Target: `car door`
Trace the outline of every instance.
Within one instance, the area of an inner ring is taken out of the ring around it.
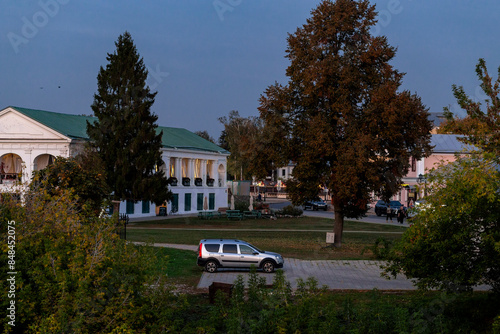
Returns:
[[[239,247],[240,259],[241,263],[241,267],[251,267],[251,265],[255,265],[257,268],[259,265],[260,259],[260,255],[256,250],[251,247],[247,245],[241,245],[240,243]]]
[[[238,249],[237,244],[229,243],[225,243],[227,244],[223,244],[222,251],[220,258],[220,261],[223,267],[240,267],[241,265],[240,256],[238,253]]]

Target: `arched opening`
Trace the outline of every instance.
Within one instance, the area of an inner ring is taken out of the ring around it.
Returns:
[[[34,163],[34,170],[37,171],[41,170],[53,164],[55,160],[55,158],[53,155],[47,154],[42,154],[35,158]]]
[[[9,153],[2,156],[0,160],[0,183],[13,183],[16,181],[21,181],[22,170],[23,164],[22,158],[18,155],[13,153]]]

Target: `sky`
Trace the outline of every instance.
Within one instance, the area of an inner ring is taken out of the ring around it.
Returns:
[[[146,0],[140,1],[66,0],[12,1],[0,0],[0,109],[14,106],[74,114],[92,115],[91,106],[97,87],[97,75],[101,66],[106,67],[106,55],[115,51],[115,40],[126,31],[130,32],[140,55],[149,70],[148,84],[157,94],[152,110],[158,116],[158,125],[184,128],[193,131],[206,131],[217,140],[223,128],[218,119],[236,109],[242,117],[258,116],[259,98],[268,86],[276,82],[287,84],[286,69],[290,62],[285,57],[288,35],[304,24],[321,0]],[[490,73],[495,79],[500,65],[499,21],[500,0],[371,0],[380,15],[372,33],[387,36],[389,44],[398,48],[393,64],[397,70],[406,73],[401,89],[418,94],[431,113],[440,113],[446,106],[459,115],[463,115],[452,95],[451,84],[461,85],[474,100],[485,100],[474,70],[479,58],[485,58]]]

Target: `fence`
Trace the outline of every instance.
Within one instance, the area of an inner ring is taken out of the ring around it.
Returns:
[[[116,226],[116,232],[120,238],[126,240],[126,227],[129,221],[129,219],[128,215],[124,214],[120,214]]]

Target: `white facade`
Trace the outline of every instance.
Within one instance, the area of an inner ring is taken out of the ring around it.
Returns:
[[[217,210],[219,208],[228,206],[228,199],[226,182],[227,156],[228,155],[210,152],[198,152],[191,150],[173,149],[164,149],[162,152],[162,160],[165,162],[162,168],[167,176],[177,179],[177,185],[170,185],[170,189],[174,195],[174,200],[167,205],[167,212],[175,211],[175,205],[177,205],[177,212],[182,214],[193,213],[204,210],[205,200],[209,211]]]
[[[85,139],[66,135],[28,116],[14,107],[9,107],[0,111],[0,192],[12,192],[15,184],[25,184],[29,183],[33,171],[42,169],[52,162],[54,158],[59,156],[68,157],[77,155],[83,147]],[[228,152],[223,151],[219,152],[192,147],[188,149],[166,147],[162,148],[163,169],[167,177],[174,177],[178,180],[177,184],[169,187],[174,195],[174,201],[167,204],[167,213],[194,213],[204,210],[204,206],[211,210],[216,210],[220,207],[227,207],[226,169]],[[136,203],[121,202],[120,207],[120,213],[128,213],[130,217],[151,216],[158,214],[159,210],[154,204],[140,202]],[[58,114],[41,111],[51,116]]]

